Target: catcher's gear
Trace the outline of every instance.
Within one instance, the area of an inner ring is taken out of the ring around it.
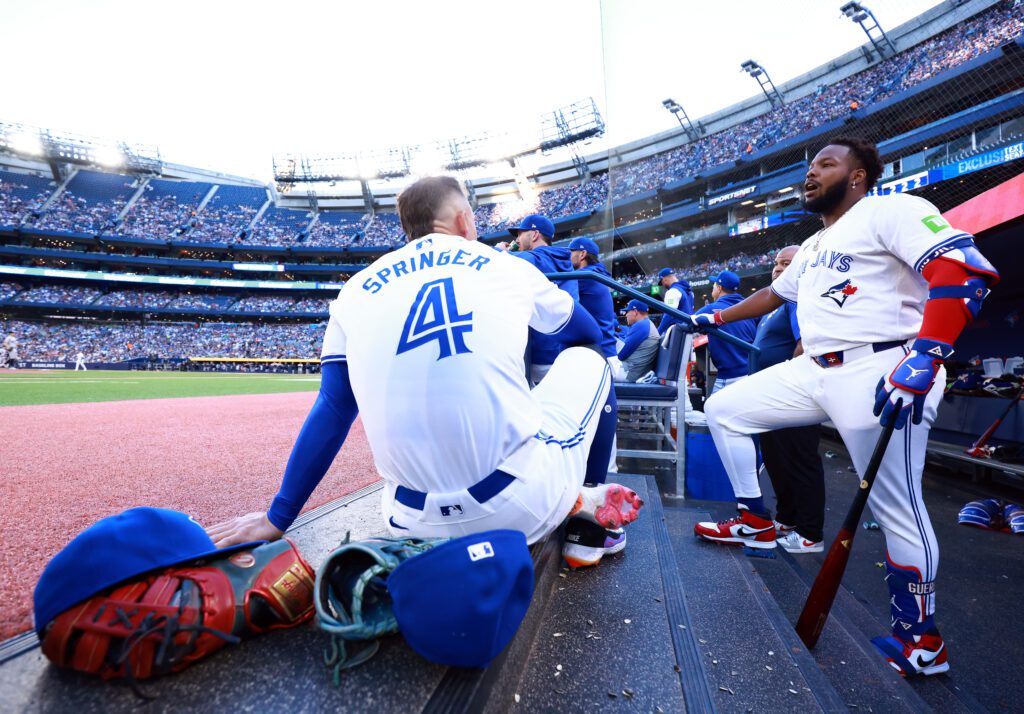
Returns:
[[[393,613],[391,597],[387,589],[386,578],[403,562],[450,539],[444,538],[374,538],[351,543],[347,534],[345,541],[327,557],[316,573],[315,590],[315,605],[319,626],[331,635],[331,643],[324,655],[325,664],[332,669],[335,684],[339,685],[341,670],[359,665],[372,657],[380,647],[377,638],[398,632],[398,624]],[[345,641],[362,641],[370,643],[350,658]]]
[[[46,626],[41,635],[43,652],[53,663],[107,679],[124,678],[131,682],[178,671],[241,638],[306,622],[312,618],[314,573],[291,542],[285,539],[222,557],[175,566],[109,589],[61,613]]]

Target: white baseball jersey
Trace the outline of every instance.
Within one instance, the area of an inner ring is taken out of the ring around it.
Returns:
[[[525,379],[524,356],[529,326],[545,333],[555,332],[567,323],[576,304],[570,296],[547,280],[532,264],[487,246],[455,236],[434,234],[412,242],[379,259],[350,279],[330,306],[330,318],[323,346],[322,362],[347,360],[352,387],[378,470],[387,480],[421,491],[454,491],[467,488],[486,476],[541,429],[542,412]]]
[[[927,283],[920,273],[922,265],[929,259],[941,254],[957,241],[972,236],[953,228],[943,219],[934,205],[922,198],[905,194],[862,198],[830,227],[822,230],[804,242],[789,268],[770,287],[781,298],[796,303],[804,348],[808,354],[816,356],[865,344],[910,339],[919,333],[928,292]]]

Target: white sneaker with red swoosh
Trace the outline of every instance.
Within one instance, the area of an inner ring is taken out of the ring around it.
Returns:
[[[709,541],[729,544],[744,545],[752,548],[765,549],[771,549],[776,547],[776,530],[773,521],[753,514],[747,509],[741,508],[737,517],[716,523],[712,522],[700,522],[695,525],[694,532],[696,536]]]
[[[823,541],[814,542],[804,538],[795,530],[777,539],[778,544],[786,551],[790,553],[816,553],[823,552]]]

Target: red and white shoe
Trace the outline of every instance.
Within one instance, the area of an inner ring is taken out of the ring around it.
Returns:
[[[795,529],[795,526],[785,524],[777,520],[774,520],[773,523],[775,527],[776,531],[777,538],[781,538],[796,530]]]
[[[588,518],[607,529],[617,529],[636,520],[638,513],[644,502],[634,491],[619,484],[610,483],[593,486],[584,486],[569,516],[579,516]]]
[[[772,520],[763,518],[753,514],[747,509],[741,508],[737,517],[719,522],[701,522],[696,524],[694,530],[695,535],[709,541],[730,544],[744,545],[752,548],[765,549],[771,549],[776,547],[776,529]]]
[[[947,650],[941,636],[936,629],[924,634],[908,642],[894,636],[873,638],[872,642],[885,657],[888,663],[903,677],[918,675],[929,676],[949,671]]]

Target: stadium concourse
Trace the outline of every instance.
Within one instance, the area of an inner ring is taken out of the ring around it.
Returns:
[[[878,532],[863,530],[822,640],[809,652],[791,628],[823,557],[812,553],[756,559],[703,546],[692,537],[695,522],[732,515],[732,493],[712,501],[725,478],[700,416],[665,416],[663,433],[630,433],[647,422],[638,407],[620,409],[618,479],[649,502],[630,532],[627,552],[587,571],[560,570],[558,533],[534,548],[534,604],[516,640],[487,671],[469,672],[425,665],[397,638],[385,639],[378,657],[344,675],[343,689],[333,689],[319,657],[324,642],[315,629],[276,633],[150,685],[159,709],[472,711],[622,709],[661,711],[1012,711],[1024,695],[1015,657],[1020,632],[1021,541],[1012,535],[957,526],[956,514],[966,501],[988,497],[1021,501],[1023,468],[1010,457],[1024,441],[1024,412],[1017,401],[994,438],[995,458],[975,458],[963,452],[1009,403],[978,386],[1023,354],[1019,246],[1024,220],[1019,181],[1024,165],[1024,14],[1014,0],[949,0],[888,33],[892,52],[865,45],[778,87],[781,103],[760,95],[683,127],[593,155],[552,163],[527,176],[454,173],[466,187],[482,241],[497,244],[526,214],[543,213],[555,223],[554,246],[592,238],[618,287],[611,292],[618,309],[635,293],[658,302],[665,296],[657,273],[667,267],[693,287],[696,310],[710,300],[711,276],[732,269],[744,295],[768,284],[778,249],[803,242],[821,226],[801,201],[808,161],[837,133],[875,141],[885,165],[877,194],[906,193],[926,198],[957,227],[971,232],[1003,278],[959,343],[949,371],[967,386],[950,388],[932,432],[924,490],[942,551],[940,619],[953,667],[951,675],[905,682],[874,652],[869,640],[890,627],[883,575],[885,549]],[[0,625],[0,657],[0,696],[11,711],[127,711],[136,705],[131,691],[46,668],[29,628],[28,583],[68,538],[95,519],[141,503],[181,508],[205,523],[263,507],[275,491],[292,442],[313,399],[328,303],[352,275],[405,242],[394,202],[410,175],[305,184],[283,171],[272,186],[159,162],[114,171],[90,160],[40,159],[10,150],[0,123],[0,337],[17,340],[17,370],[0,370],[0,443],[19,447],[4,451],[4,495],[19,517],[3,534],[0,597],[9,606]],[[380,485],[359,423],[291,536],[315,567],[350,529],[356,538],[379,534]],[[860,481],[844,448],[833,433],[821,447],[826,473],[826,549]],[[700,346],[683,381],[699,410],[718,369]],[[639,455],[651,441],[667,449],[659,458]],[[302,689],[279,684],[282,667]],[[70,374],[79,353],[90,371]]]

